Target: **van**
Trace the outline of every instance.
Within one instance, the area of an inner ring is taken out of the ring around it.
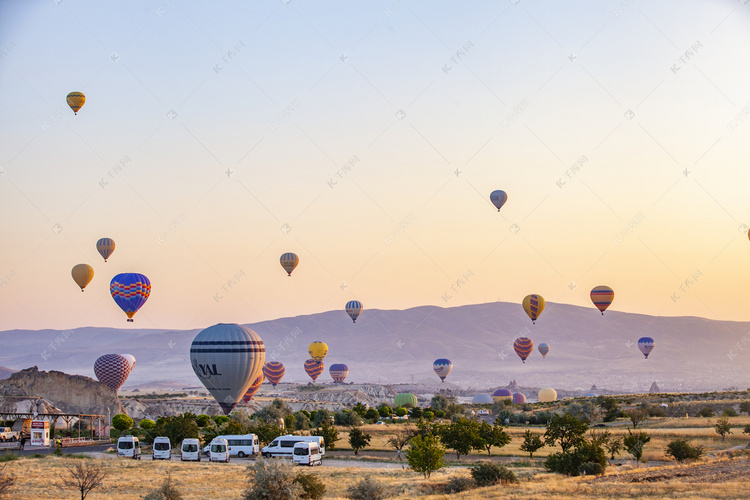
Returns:
[[[211,462],[229,462],[230,459],[228,449],[228,445],[227,440],[219,437],[215,437],[211,442],[209,446],[209,451],[208,455]]]
[[[169,437],[155,437],[153,444],[153,460],[161,459],[164,460],[171,460],[171,443]]]
[[[285,435],[276,438],[267,446],[260,451],[265,458],[279,456],[291,458],[293,457],[293,449],[296,442],[314,442],[318,444],[321,456],[325,456],[325,445],[324,438],[320,436],[302,436]]]
[[[183,440],[180,448],[181,452],[181,461],[201,461],[200,452],[200,447],[199,440],[195,438],[187,438]]]
[[[294,444],[293,451],[293,463],[299,465],[305,465],[312,466],[322,464],[322,457],[319,445],[315,442],[298,442]]]
[[[118,437],[117,450],[118,456],[126,457],[140,460],[141,456],[140,444],[138,438],[131,435],[127,435]]]
[[[236,456],[240,458],[257,455],[260,451],[259,441],[257,435],[251,434],[246,434],[244,435],[224,435],[216,436],[227,440],[228,448],[230,456]],[[204,453],[208,455],[210,445],[204,448]]]

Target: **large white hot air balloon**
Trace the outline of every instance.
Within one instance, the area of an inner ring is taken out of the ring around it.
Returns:
[[[259,335],[247,327],[236,324],[218,324],[201,331],[195,338],[190,349],[190,359],[194,372],[216,400],[225,414],[229,414],[242,399],[251,385],[262,373],[262,369],[265,362],[265,346]]]

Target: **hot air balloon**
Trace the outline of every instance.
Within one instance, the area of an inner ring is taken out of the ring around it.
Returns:
[[[614,291],[610,287],[606,286],[597,286],[591,290],[590,295],[592,301],[596,307],[600,310],[602,315],[612,302],[614,298]]]
[[[128,317],[128,322],[133,322],[132,316],[144,305],[151,292],[151,284],[149,280],[145,275],[136,273],[123,273],[115,276],[110,283],[110,291],[114,300],[121,309],[125,312]]]
[[[504,389],[499,389],[494,392],[492,396],[494,401],[497,402],[501,400],[512,400],[512,393],[510,390]]]
[[[451,372],[454,365],[449,359],[441,358],[434,361],[433,366],[433,370],[441,379],[443,383],[445,379]]]
[[[200,331],[193,341],[190,350],[190,361],[195,373],[217,402],[225,414],[229,414],[244,396],[251,385],[261,374],[265,359],[265,346],[259,335],[249,328],[236,324],[218,324]]]
[[[77,116],[77,112],[84,104],[86,99],[84,94],[80,92],[75,91],[68,94],[66,98],[67,103]]]
[[[284,365],[280,362],[274,361],[266,362],[263,368],[263,373],[266,379],[275,387],[280,382],[283,377],[285,373],[285,369]]]
[[[494,190],[490,195],[490,199],[493,204],[499,212],[502,206],[506,203],[507,199],[507,193],[501,190]]]
[[[129,360],[120,354],[106,354],[101,356],[95,361],[94,368],[95,375],[99,381],[105,384],[116,392],[125,382],[131,370],[131,366]]]
[[[299,262],[299,257],[294,253],[288,252],[290,253],[285,253],[281,255],[280,260],[281,265],[288,274],[288,276],[291,276],[292,271],[298,266]]]
[[[514,341],[514,349],[517,354],[521,359],[524,364],[526,359],[530,355],[533,350],[533,342],[530,338],[526,337],[520,337]]]
[[[115,250],[115,243],[113,239],[109,238],[102,238],[97,241],[96,246],[97,250],[104,259],[105,263],[107,260]]]
[[[515,404],[525,404],[527,400],[525,395],[521,393],[513,393],[512,398],[512,403]]]
[[[130,366],[130,368],[131,372],[134,368],[136,363],[136,358],[131,354],[122,354],[122,356],[129,360]]]
[[[549,402],[557,400],[557,393],[554,389],[550,388],[542,388],[538,393],[538,398],[540,402]]]
[[[653,349],[655,345],[655,343],[653,339],[649,337],[643,337],[638,340],[638,347],[640,351],[644,354],[645,358],[648,358],[648,356]]]
[[[262,373],[256,378],[247,390],[242,399],[246,404],[250,402],[253,397],[258,391],[263,383],[264,377]]]
[[[90,283],[93,278],[94,274],[94,269],[90,265],[86,264],[78,264],[72,268],[71,274],[73,279],[83,292],[85,287]]]
[[[543,358],[545,358],[550,349],[549,345],[546,343],[541,343],[538,345],[538,349],[541,354],[542,354]]]
[[[329,372],[335,383],[343,383],[348,375],[349,370],[346,364],[337,363],[330,366]]]
[[[480,395],[475,395],[472,399],[472,404],[492,404],[495,402],[493,397],[491,395],[483,394],[478,394]]]
[[[396,395],[394,399],[394,404],[395,408],[407,406],[416,407],[418,406],[418,400],[415,394],[409,393],[401,393]]]
[[[316,361],[321,361],[327,356],[328,352],[328,347],[326,343],[319,341],[314,341],[309,345],[308,350],[311,358]]]
[[[345,305],[346,313],[350,316],[355,324],[357,319],[361,313],[363,309],[363,304],[359,301],[353,300],[346,303],[346,307]]]
[[[525,311],[532,321],[532,323],[535,323],[535,320],[540,316],[543,311],[545,306],[545,302],[544,298],[540,295],[532,294],[525,297],[522,304]]]
[[[309,359],[305,361],[304,366],[305,372],[311,377],[314,383],[324,369],[324,363],[321,361],[317,361],[313,359]]]

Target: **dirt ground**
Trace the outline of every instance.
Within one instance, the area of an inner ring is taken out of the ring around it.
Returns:
[[[679,465],[668,465],[651,468],[620,472],[589,480],[593,483],[607,482],[632,483],[643,483],[675,480],[679,482],[696,483],[706,483],[710,484],[744,480],[750,476],[750,458],[745,457],[738,458]]]

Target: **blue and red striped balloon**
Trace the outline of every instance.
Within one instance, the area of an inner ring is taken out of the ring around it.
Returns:
[[[329,372],[335,383],[343,383],[347,376],[348,376],[349,370],[348,366],[346,364],[339,363],[330,365]]]

